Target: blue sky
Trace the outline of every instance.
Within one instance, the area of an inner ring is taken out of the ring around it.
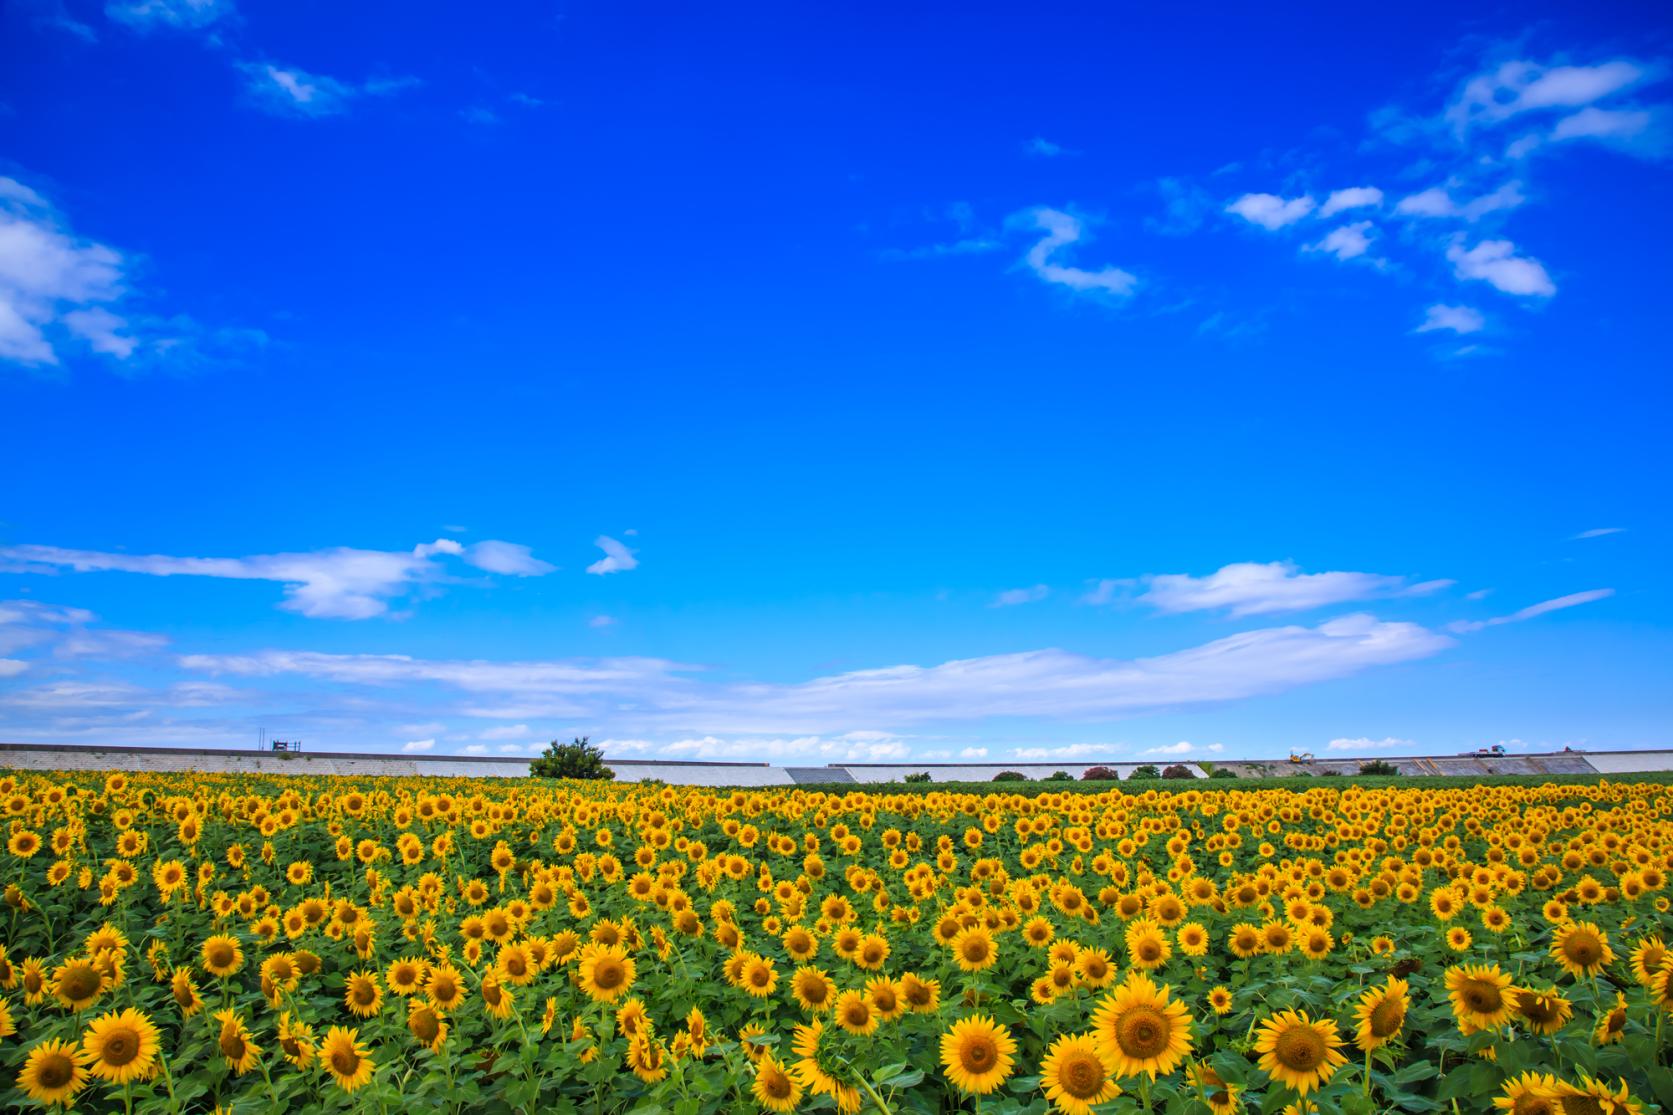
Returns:
[[[263,730],[320,748],[523,754],[546,739],[587,733],[615,755],[776,760],[1195,756],[1665,745],[1673,705],[1666,310],[1673,228],[1673,27],[1656,5],[1408,6],[1400,20],[1328,6],[1203,12],[1162,6],[796,6],[237,4],[216,0],[31,1],[0,12],[0,638],[0,739],[246,746]]]

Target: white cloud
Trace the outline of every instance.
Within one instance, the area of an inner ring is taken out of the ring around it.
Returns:
[[[1518,182],[1511,181],[1488,193],[1461,204],[1456,202],[1447,188],[1436,186],[1403,198],[1396,206],[1396,213],[1404,216],[1439,219],[1460,219],[1472,223],[1491,213],[1516,208],[1527,200]]]
[[[1186,741],[1181,741],[1174,744],[1155,747],[1142,752],[1146,755],[1183,755],[1199,753],[1218,753],[1224,750],[1223,745],[1219,743],[1204,745],[1199,745]]]
[[[496,727],[487,729],[479,733],[479,738],[484,740],[495,741],[520,739],[530,734],[529,726],[525,724],[517,724]]]
[[[1315,244],[1309,246],[1308,250],[1332,254],[1340,261],[1345,262],[1365,255],[1372,244],[1367,232],[1374,227],[1370,221],[1360,221],[1337,228],[1328,234]]]
[[[657,749],[657,753],[668,758],[709,760],[733,760],[776,763],[795,762],[812,764],[854,762],[887,762],[910,758],[910,749],[900,740],[856,740],[841,736],[833,738],[811,735],[789,738],[723,738],[707,735],[702,737],[679,740]]]
[[[1271,231],[1275,231],[1304,218],[1314,210],[1316,203],[1310,195],[1289,199],[1266,193],[1250,193],[1241,196],[1226,206],[1226,211]]]
[[[317,118],[345,113],[354,100],[366,96],[386,96],[396,94],[419,83],[414,78],[375,78],[359,84],[350,84],[325,75],[311,73],[298,67],[262,62],[242,62],[237,65],[245,77],[246,89],[258,107],[273,114]]]
[[[1024,145],[1024,150],[1029,154],[1042,157],[1053,157],[1064,154],[1066,149],[1060,145],[1037,136]]]
[[[1592,106],[1559,121],[1553,128],[1549,137],[1552,142],[1559,142],[1578,139],[1611,140],[1627,140],[1635,138],[1647,132],[1655,121],[1654,115],[1648,110],[1605,109]]]
[[[465,715],[524,721],[534,716],[609,723],[638,732],[688,732],[735,737],[826,737],[863,725],[873,731],[936,721],[969,721],[994,717],[1107,718],[1242,699],[1356,674],[1369,668],[1431,657],[1453,645],[1450,638],[1412,623],[1382,621],[1359,613],[1309,627],[1294,625],[1253,630],[1149,659],[1103,659],[1052,649],[950,661],[933,666],[898,665],[826,676],[799,683],[703,682],[688,665],[634,658],[516,662],[417,659],[395,655],[349,655],[280,651],[238,656],[186,655],[178,660],[185,669],[241,676],[293,676],[378,687],[446,685],[499,698],[501,704],[460,710]],[[847,744],[890,742],[846,738]]]
[[[161,28],[180,30],[198,30],[235,15],[235,5],[229,0],[130,0],[124,3],[113,0],[104,7],[108,17],[138,30],[145,31]]]
[[[1486,240],[1467,250],[1457,241],[1447,250],[1447,259],[1454,264],[1455,273],[1459,279],[1485,281],[1502,292],[1515,295],[1549,297],[1556,293],[1556,287],[1540,262],[1530,257],[1517,256],[1515,244],[1508,240]]]
[[[638,567],[639,563],[635,555],[635,551],[613,538],[601,535],[595,540],[595,544],[604,551],[606,556],[588,566],[586,572],[590,574],[603,575],[623,571],[629,571]]]
[[[1443,330],[1449,330],[1458,334],[1468,334],[1480,331],[1486,323],[1480,312],[1470,307],[1435,304],[1427,308],[1425,319],[1414,331],[1420,333]]]
[[[23,660],[4,658],[0,658],[0,677],[12,677],[22,673],[29,668],[29,663]]]
[[[1361,208],[1380,206],[1384,199],[1383,191],[1374,187],[1350,187],[1332,192],[1318,211],[1318,218],[1326,219],[1340,212]]]
[[[989,607],[1001,607],[1012,606],[1035,602],[1045,599],[1051,591],[1047,585],[1039,584],[1030,587],[1011,589],[1000,592]]]
[[[989,753],[989,749],[985,747],[973,746],[969,746],[961,749],[958,753],[958,758],[966,760],[974,760],[985,759]]]
[[[470,744],[465,746],[464,753],[472,755],[485,755],[488,749],[484,744]]]
[[[430,751],[435,747],[436,740],[432,738],[418,740],[407,741],[402,748],[403,753],[414,753]]]
[[[90,342],[97,350],[122,358],[132,353],[133,339],[119,336],[126,322],[103,307],[126,294],[123,256],[112,248],[76,236],[41,196],[13,178],[0,178],[0,359],[35,365],[59,364],[58,346],[70,335]]]
[[[1109,744],[1089,743],[1028,747],[1013,749],[1011,756],[1014,760],[1023,762],[1056,761],[1075,761],[1096,758],[1108,758],[1114,749]]]
[[[1138,599],[1166,613],[1227,609],[1233,617],[1270,614],[1391,596],[1420,595],[1448,587],[1452,581],[1437,580],[1411,584],[1404,577],[1353,572],[1302,573],[1292,561],[1265,563],[1232,563],[1203,578],[1184,574],[1151,575],[1143,579],[1148,589]]]
[[[431,559],[438,556],[470,557],[459,543],[445,537],[406,552],[366,550],[342,547],[310,552],[227,558],[178,557],[163,555],[134,555],[35,545],[0,547],[0,571],[49,573],[64,569],[79,572],[115,571],[156,576],[189,576],[277,582],[284,586],[285,601],[279,607],[315,618],[365,619],[388,613],[389,600],[441,575],[439,566]],[[501,543],[513,550],[524,549]]]
[[[1458,621],[1448,625],[1448,629],[1460,633],[1474,632],[1489,627],[1526,621],[1552,612],[1585,604],[1613,596],[1614,589],[1598,589],[1580,592],[1548,600],[1526,607],[1508,615],[1491,618],[1483,621]]]
[[[1092,587],[1080,597],[1078,602],[1085,605],[1100,606],[1113,602],[1121,589],[1133,587],[1137,582],[1131,579],[1112,579],[1106,578],[1089,581]]]
[[[615,617],[604,614],[591,616],[588,621],[588,626],[594,629],[605,629],[616,625],[618,621]]]
[[[1365,737],[1357,738],[1339,738],[1331,740],[1326,746],[1328,750],[1343,751],[1392,750],[1396,749],[1410,751],[1416,749],[1417,745],[1412,740],[1388,737],[1378,741]]]
[[[1522,114],[1547,110],[1577,109],[1642,83],[1655,74],[1650,68],[1628,59],[1617,59],[1591,66],[1547,66],[1524,60],[1505,61],[1490,72],[1469,78],[1445,113],[1456,134],[1462,136],[1475,127],[1494,127]]]
[[[472,545],[465,550],[463,556],[466,563],[490,573],[519,576],[539,576],[554,572],[557,567],[533,557],[530,547],[498,540],[488,540]]]
[[[1084,222],[1073,214],[1050,208],[1036,208],[1014,216],[1010,223],[1041,231],[1045,234],[1030,248],[1024,258],[1025,265],[1044,282],[1063,286],[1078,292],[1122,296],[1131,295],[1137,283],[1136,275],[1110,265],[1095,271],[1053,262],[1053,257],[1061,249],[1080,241],[1085,235]]]
[[[1610,528],[1595,528],[1583,531],[1573,536],[1571,540],[1584,540],[1597,538],[1625,532],[1626,528],[1612,527]]]

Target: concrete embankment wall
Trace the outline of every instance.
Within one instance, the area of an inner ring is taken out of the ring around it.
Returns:
[[[104,747],[0,743],[0,770],[104,770],[312,775],[467,777],[526,777],[530,771],[528,757],[416,755],[330,752],[283,753],[192,748]],[[1125,781],[1141,764],[1128,761],[1101,763],[832,764],[824,766],[777,767],[766,764],[608,759],[619,781],[660,780],[674,785],[753,786],[836,784],[860,785],[902,782],[908,774],[928,773],[934,782],[986,782],[1002,771],[1014,771],[1041,780],[1060,770],[1078,779],[1092,766],[1106,766]],[[1356,774],[1360,764],[1377,757],[1407,775],[1468,775],[1614,774],[1673,771],[1673,749],[1599,752],[1564,752],[1487,757],[1475,756],[1322,757],[1310,762],[1227,760],[1212,765],[1230,769],[1244,779],[1302,773]],[[1181,762],[1197,779],[1208,772],[1195,762]]]

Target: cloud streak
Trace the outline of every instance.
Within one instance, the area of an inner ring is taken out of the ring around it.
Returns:
[[[1475,632],[1490,627],[1522,622],[1554,612],[1605,599],[1614,595],[1615,589],[1607,588],[1579,592],[1548,600],[1523,608],[1513,613],[1480,621],[1457,621],[1447,626],[1449,630],[1459,633]]]
[[[1431,580],[1414,584],[1404,577],[1355,572],[1303,573],[1292,561],[1265,563],[1233,563],[1203,578],[1184,574],[1160,574],[1142,578],[1148,588],[1138,600],[1164,613],[1225,610],[1235,618],[1306,610],[1330,605],[1395,596],[1424,595],[1451,586],[1451,580]]]

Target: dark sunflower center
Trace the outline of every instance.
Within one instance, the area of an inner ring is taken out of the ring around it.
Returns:
[[[340,1075],[351,1078],[359,1068],[361,1060],[357,1053],[352,1049],[345,1046],[340,1046],[332,1052],[330,1060],[335,1071]]]
[[[1117,1022],[1117,1042],[1123,1053],[1137,1060],[1153,1058],[1166,1049],[1171,1035],[1171,1025],[1163,1014],[1151,1007],[1139,1006],[1126,1010]]]
[[[1285,1067],[1298,1072],[1313,1072],[1324,1058],[1326,1049],[1323,1039],[1311,1028],[1293,1027],[1280,1034],[1275,1047],[1276,1057]]]
[[[102,983],[102,977],[91,968],[79,966],[73,968],[62,977],[60,985],[65,994],[71,999],[77,1001],[88,998],[97,993]]]
[[[1398,1032],[1404,1023],[1405,1007],[1398,999],[1385,999],[1372,1010],[1369,1021],[1372,1034],[1379,1038],[1386,1038]]]
[[[67,1056],[61,1053],[53,1053],[42,1061],[38,1073],[38,1078],[43,1086],[48,1089],[62,1088],[71,1082],[74,1075],[74,1062]]]
[[[429,1043],[436,1038],[439,1028],[439,1021],[432,1012],[426,1010],[416,1013],[411,1020],[411,1029],[415,1036],[425,1043]]]
[[[764,1078],[764,1089],[774,1100],[787,1100],[792,1093],[793,1089],[792,1082],[787,1075],[781,1072],[774,1071],[767,1074]]]
[[[1480,1014],[1493,1014],[1502,1009],[1503,1001],[1501,992],[1495,984],[1478,980],[1470,980],[1463,983],[1460,989],[1460,997],[1470,1011]]]
[[[961,1059],[965,1068],[976,1073],[984,1072],[994,1064],[997,1058],[997,1048],[990,1039],[983,1037],[967,1039],[961,1051]]]
[[[130,1029],[120,1029],[107,1033],[102,1047],[101,1058],[107,1065],[119,1067],[128,1064],[138,1055],[140,1042],[138,1033]]]
[[[1566,940],[1563,947],[1564,953],[1571,961],[1580,966],[1588,967],[1597,963],[1601,954],[1599,942],[1589,934],[1576,934]]]
[[[1078,1053],[1071,1056],[1059,1071],[1059,1082],[1062,1089],[1079,1100],[1099,1094],[1105,1082],[1105,1072],[1101,1063],[1096,1057],[1082,1053]]]
[[[208,950],[208,963],[213,967],[226,967],[230,965],[233,959],[233,950],[223,943],[216,943]]]

